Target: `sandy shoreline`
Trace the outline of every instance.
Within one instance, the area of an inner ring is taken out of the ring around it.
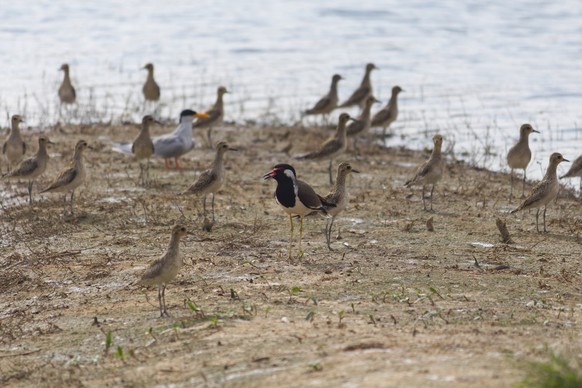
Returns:
[[[475,169],[451,160],[444,178],[435,191],[434,213],[423,212],[419,191],[401,187],[428,154],[401,149],[364,148],[362,158],[350,153],[341,158],[363,172],[349,179],[350,207],[335,221],[333,251],[327,251],[323,234],[325,220],[313,216],[305,221],[304,258],[287,261],[288,221],[273,199],[274,184],[260,179],[275,163],[288,162],[321,194],[328,192],[327,163],[294,161],[284,150],[292,155],[311,150],[331,132],[318,128],[226,127],[215,132],[215,137],[241,149],[226,156],[227,182],[216,198],[217,222],[211,233],[202,231],[199,200],[178,197],[214,159],[213,150],[197,149],[183,157],[184,172],[164,171],[161,159],[152,166],[153,184],[147,189],[136,187],[138,165],[123,155],[110,152],[112,141],[130,141],[137,132],[137,126],[66,126],[47,134],[58,144],[48,151],[53,158],[41,184],[34,187],[35,205],[27,206],[25,185],[11,184],[5,190],[17,193],[16,206],[4,208],[2,227],[0,343],[0,382],[13,385],[152,385],[156,384],[250,386],[289,386],[359,384],[366,386],[506,386],[522,379],[521,361],[546,357],[546,347],[560,351],[579,349],[580,281],[580,231],[582,227],[578,202],[568,189],[548,209],[548,235],[535,233],[535,211],[509,216],[507,212],[519,204],[508,200],[509,176]],[[165,294],[172,318],[158,319],[156,292],[131,285],[151,261],[163,253],[174,221],[181,220],[194,232],[182,244],[186,265]],[[36,195],[38,191],[70,157],[74,142],[82,138],[98,149],[85,155],[89,179],[76,196],[79,217],[63,221],[61,195]],[[504,219],[515,244],[502,244],[494,221]],[[112,346],[105,352],[107,332],[112,332]],[[427,231],[427,219],[432,218],[435,232]],[[168,132],[172,127],[157,128],[155,134]],[[342,240],[334,240],[340,226]]]

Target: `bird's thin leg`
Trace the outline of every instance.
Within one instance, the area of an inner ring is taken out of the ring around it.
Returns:
[[[165,316],[169,316],[166,305],[165,296],[166,284],[163,284],[162,289],[162,296],[163,310],[163,314],[165,314]]]
[[[207,135],[208,143],[209,148],[213,148],[212,137],[212,126],[210,126],[207,131]]]
[[[538,233],[540,233],[538,224],[539,212],[539,210],[540,212],[539,207],[536,212],[536,229]]]
[[[181,166],[179,164],[177,156],[175,159],[175,166],[177,170],[181,170]]]
[[[166,158],[164,158],[164,166],[167,171],[169,168],[168,159]]]
[[[150,158],[147,158],[146,165],[146,185],[149,181],[149,174],[150,162]]]
[[[162,284],[158,285],[158,296],[160,313],[160,317],[162,317],[164,316],[164,312],[162,302]]]
[[[425,187],[423,184],[422,189],[422,196],[423,206],[425,211],[427,210],[425,202]]]
[[[526,176],[526,169],[524,169],[524,174],[522,188],[522,194],[521,198],[525,198],[525,192]]]
[[[28,184],[29,203],[31,206],[32,204],[32,192],[33,182],[31,179]]]
[[[67,193],[65,193],[64,196],[63,200],[64,214],[66,214],[66,203]]]
[[[333,160],[331,159],[330,159],[328,171],[329,175],[330,183],[331,184],[335,183],[333,182],[332,167]]]
[[[289,259],[291,259],[292,246],[293,236],[293,230],[294,228],[293,221],[291,213],[289,216],[290,224],[290,230],[289,249]]]
[[[512,167],[510,174],[509,172],[510,182],[511,182],[510,185],[511,188],[509,190],[509,199],[511,200],[513,197],[513,169]]]
[[[214,205],[215,195],[216,194],[212,193],[212,209],[213,223],[215,220],[215,207]]]
[[[304,253],[302,249],[302,243],[301,245],[302,240],[303,224],[303,216],[300,216],[300,224],[299,241],[299,257],[302,257]]]
[[[330,236],[330,226],[331,220],[328,219],[326,223],[325,229],[325,233],[326,243],[329,250],[332,250],[330,244],[331,237]]]
[[[70,201],[71,199],[70,207],[71,215],[74,214],[73,207],[74,209],[74,190],[72,190],[71,195]]]
[[[203,211],[204,219],[206,219],[206,195],[204,195],[202,200],[203,204]]]
[[[546,224],[546,214],[547,206],[544,207],[543,216],[544,232],[547,233]]]
[[[431,189],[430,196],[430,210],[433,211],[433,194],[435,186],[435,184],[433,184]]]

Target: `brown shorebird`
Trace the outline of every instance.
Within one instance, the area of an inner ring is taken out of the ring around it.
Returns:
[[[202,196],[202,199],[204,216],[206,219],[206,198],[208,194],[212,194],[212,220],[215,221],[214,200],[215,194],[223,185],[225,173],[224,162],[224,154],[228,151],[236,151],[237,149],[229,147],[227,143],[223,142],[219,142],[216,147],[216,156],[210,168],[202,173],[196,182],[189,187],[183,194],[193,194]]]
[[[9,169],[11,168],[22,160],[27,148],[26,143],[22,139],[19,126],[25,120],[19,115],[13,115],[11,119],[11,129],[9,135],[7,139],[3,145],[2,152],[7,161],[8,161]]]
[[[307,215],[313,212],[321,212],[326,213],[324,206],[335,206],[328,203],[319,196],[315,192],[311,186],[303,181],[297,179],[295,169],[291,166],[287,164],[278,164],[268,173],[264,175],[264,179],[275,179],[277,182],[277,187],[275,193],[275,200],[289,216],[290,224],[289,259],[291,259],[294,226],[293,225],[293,215],[299,216],[300,220],[299,245],[299,257],[303,256],[303,251],[301,247],[303,228],[303,218]]]
[[[216,101],[212,107],[205,112],[208,116],[207,118],[202,118],[197,120],[193,125],[194,128],[207,128],[207,135],[208,147],[211,148],[213,143],[212,142],[212,131],[213,127],[218,126],[222,124],[224,115],[224,111],[223,96],[229,92],[224,86],[220,86],[217,90],[217,97]]]
[[[370,78],[370,75],[373,69],[379,69],[372,63],[368,63],[366,66],[365,74],[362,81],[360,85],[348,99],[338,107],[343,108],[351,106],[356,105],[363,109],[365,102],[366,98],[372,94],[372,86]]]
[[[550,163],[543,178],[532,190],[530,194],[519,207],[511,211],[511,214],[515,213],[519,211],[533,208],[537,208],[536,215],[536,229],[539,234],[540,232],[538,222],[540,208],[544,206],[543,215],[543,220],[544,232],[547,232],[546,225],[546,216],[547,204],[557,197],[559,189],[559,182],[557,176],[557,166],[562,162],[569,162],[559,153],[553,153],[550,157]]]
[[[160,87],[156,82],[154,78],[154,66],[152,63],[148,63],[142,68],[147,70],[148,74],[145,82],[142,89],[143,94],[146,101],[150,101],[155,102],[160,99]]]
[[[161,317],[168,316],[165,300],[165,290],[168,283],[174,279],[183,265],[183,260],[179,248],[180,239],[187,234],[186,228],[180,224],[173,227],[169,244],[163,256],[151,264],[142,276],[139,284],[147,286],[154,285],[158,285],[158,298]]]
[[[3,176],[4,179],[27,179],[28,181],[29,204],[32,204],[32,189],[34,181],[37,178],[45,172],[49,158],[47,151],[47,144],[54,144],[45,136],[40,136],[38,140],[39,147],[35,156],[25,159],[13,170]]]
[[[441,154],[441,151],[443,139],[441,135],[437,134],[433,136],[434,147],[430,157],[426,162],[419,166],[414,177],[405,183],[405,187],[411,187],[417,185],[422,185],[422,198],[424,210],[428,210],[425,201],[425,189],[427,185],[432,185],[430,193],[430,211],[433,211],[433,193],[436,183],[442,178],[444,166],[444,161]]]
[[[328,94],[323,97],[310,109],[304,111],[304,115],[323,115],[326,123],[328,115],[335,109],[336,109],[339,101],[338,94],[338,85],[339,81],[343,79],[339,74],[334,74],[332,78],[331,86]]]
[[[528,141],[530,133],[539,133],[538,131],[533,129],[532,125],[525,123],[520,128],[520,139],[509,151],[507,155],[507,162],[511,170],[511,179],[510,200],[513,196],[513,169],[523,169],[524,172],[522,188],[522,198],[525,197],[526,169],[531,160],[531,152]]]
[[[339,165],[338,169],[336,182],[332,190],[323,198],[326,202],[335,206],[336,207],[323,206],[331,217],[327,220],[325,231],[326,243],[329,250],[332,250],[331,245],[331,232],[336,216],[346,208],[349,202],[349,194],[346,187],[346,178],[349,173],[359,173],[359,171],[355,169],[347,162],[344,162]]]
[[[374,103],[380,102],[373,96],[371,95],[366,98],[365,105],[359,117],[354,121],[347,126],[346,133],[348,137],[354,137],[353,145],[356,152],[358,152],[357,145],[357,136],[361,134],[368,134],[370,128],[371,122],[371,109]]]
[[[561,176],[560,178],[581,177],[579,185],[580,190],[582,191],[582,155],[581,155],[573,161],[571,166],[567,173]]]
[[[150,158],[154,152],[154,144],[150,135],[149,128],[151,124],[156,123],[161,124],[152,117],[152,116],[147,115],[142,118],[142,127],[138,135],[135,139],[132,144],[131,150],[133,154],[138,161],[140,169],[140,174],[137,182],[145,185],[149,179],[149,166]],[[143,159],[147,159],[144,167],[141,162]]]
[[[88,143],[83,140],[79,140],[76,145],[73,158],[69,165],[69,167],[62,171],[52,183],[48,187],[41,191],[41,193],[48,192],[63,192],[65,193],[63,201],[64,209],[64,213],[66,216],[66,203],[67,193],[70,192],[70,214],[73,215],[74,201],[74,190],[83,183],[86,177],[86,173],[82,157],[83,151],[88,148]]]
[[[387,129],[393,122],[397,120],[398,114],[398,94],[404,90],[399,86],[394,86],[392,89],[391,97],[387,105],[373,116],[371,126],[374,127],[383,127],[383,137],[386,137],[386,133]]]
[[[322,160],[329,159],[329,168],[328,168],[330,183],[333,184],[332,167],[333,160],[344,152],[347,146],[347,136],[346,132],[347,122],[350,120],[354,120],[346,113],[342,113],[339,117],[336,133],[319,146],[317,151],[298,157],[296,158],[299,159]]]
[[[61,104],[71,104],[75,103],[76,98],[76,94],[75,89],[71,83],[69,65],[65,63],[58,69],[64,72],[64,78],[58,90],[58,93]]]

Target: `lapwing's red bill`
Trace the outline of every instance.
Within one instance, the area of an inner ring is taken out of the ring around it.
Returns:
[[[282,169],[284,168],[277,167],[275,168],[274,168],[268,173],[263,176],[264,179],[266,180],[274,178],[277,174],[277,172],[284,170]]]

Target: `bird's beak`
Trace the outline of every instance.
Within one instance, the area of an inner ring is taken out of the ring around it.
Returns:
[[[532,129],[532,132],[535,133],[540,133],[540,132],[534,129]]]
[[[230,147],[227,149],[230,151],[239,151],[239,149]]]
[[[352,172],[355,173],[360,173],[360,171],[355,169],[352,169]]]
[[[154,124],[155,123],[159,125],[163,125],[162,122],[158,121],[159,120],[154,120]]]
[[[48,140],[47,143],[48,144],[49,144],[53,145],[58,144],[52,141]]]
[[[362,121],[360,120],[358,120],[354,118],[350,117],[348,121],[351,121],[359,123]]]
[[[565,162],[570,162],[570,160],[564,159],[562,160]]]
[[[198,113],[193,116],[196,118],[209,118],[210,116],[208,114],[204,113]]]
[[[273,170],[263,176],[264,179],[267,180],[273,178],[274,178],[274,177],[276,173],[276,172],[277,171]]]
[[[88,145],[87,148],[94,151],[96,150],[96,148],[92,146]]]

